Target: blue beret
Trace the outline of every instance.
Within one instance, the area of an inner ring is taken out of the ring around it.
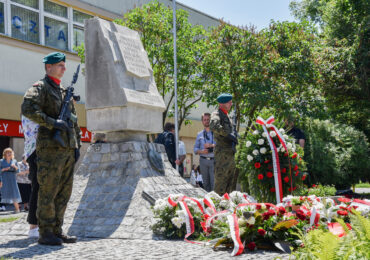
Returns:
[[[43,63],[48,64],[54,64],[63,61],[65,62],[65,54],[58,52],[52,52],[54,53],[50,53],[43,58]]]
[[[231,99],[232,101],[232,95],[228,93],[224,93],[220,94],[217,98],[218,103],[226,103],[230,101]]]

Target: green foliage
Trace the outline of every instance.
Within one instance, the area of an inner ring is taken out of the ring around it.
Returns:
[[[327,230],[321,229],[316,229],[309,232],[305,235],[300,231],[300,238],[304,246],[291,254],[296,260],[316,259],[322,259],[324,260],[329,259],[333,260],[360,259],[370,259],[370,220],[360,215],[358,212],[355,211],[350,215],[352,230],[349,230],[345,223],[339,219],[338,221],[342,226],[346,233],[344,237],[339,238]]]
[[[369,72],[370,62],[369,55],[370,43],[369,39],[370,35],[370,2],[366,0],[303,0],[291,2],[291,9],[294,15],[302,21],[309,20],[319,24],[321,28],[320,38],[323,40],[316,47],[317,70],[320,74],[318,82],[323,89],[327,103],[329,115],[340,122],[345,124],[349,124],[365,132],[368,138],[370,137],[370,120],[368,116],[370,112],[370,105]]]
[[[315,185],[314,187],[310,188],[308,188],[304,187],[298,190],[297,189],[297,194],[301,196],[305,196],[314,195],[318,197],[323,197],[334,196],[336,192],[334,185]]]
[[[369,177],[368,174],[370,172],[369,149],[368,143],[365,135],[352,127],[321,120],[309,118],[305,118],[301,123],[301,127],[305,133],[307,139],[305,147],[305,160],[307,163],[311,183],[320,183],[326,185],[334,184],[336,188],[341,189],[345,188]]]

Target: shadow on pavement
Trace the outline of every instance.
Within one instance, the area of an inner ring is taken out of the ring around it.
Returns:
[[[1,255],[1,257],[8,258],[14,258],[18,259],[27,258],[32,258],[35,256],[42,255],[46,255],[52,252],[63,249],[64,248],[63,244],[62,246],[51,246],[39,245],[36,238],[23,238],[19,239],[10,240],[6,243],[2,244],[0,244],[0,249],[3,248],[17,248],[21,249],[12,253]]]

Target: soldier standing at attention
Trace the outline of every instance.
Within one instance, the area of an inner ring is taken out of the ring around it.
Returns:
[[[22,106],[22,114],[40,125],[38,132],[36,144],[37,164],[38,171],[37,176],[39,187],[37,211],[37,215],[39,227],[39,243],[47,245],[60,245],[63,243],[76,243],[76,237],[71,237],[64,234],[62,228],[65,210],[71,195],[72,190],[74,166],[80,155],[79,150],[81,146],[80,135],[80,129],[77,123],[77,117],[73,102],[69,103],[71,114],[68,122],[58,119],[65,93],[65,89],[60,84],[62,78],[66,69],[65,62],[65,54],[54,52],[44,57],[45,68],[46,74],[44,78],[37,82],[26,92]],[[55,130],[60,130],[62,139],[67,147],[63,147],[57,142],[53,138]]]
[[[224,93],[218,96],[217,100],[219,104],[219,109],[215,111],[211,114],[210,128],[214,135],[215,140],[217,144],[215,147],[215,169],[214,173],[215,181],[214,191],[221,195],[227,192],[231,192],[236,189],[237,177],[234,156],[234,152],[232,148],[233,142],[237,144],[237,139],[233,133],[232,128],[232,122],[229,117],[228,113],[232,106],[232,95],[230,94]]]

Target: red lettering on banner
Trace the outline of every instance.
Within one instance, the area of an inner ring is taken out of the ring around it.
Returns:
[[[0,119],[0,136],[19,137],[24,137],[23,133],[23,129],[20,121],[6,120],[4,120]],[[85,128],[87,127],[80,127],[81,131],[81,141],[86,142],[91,142],[91,132],[90,132]]]

